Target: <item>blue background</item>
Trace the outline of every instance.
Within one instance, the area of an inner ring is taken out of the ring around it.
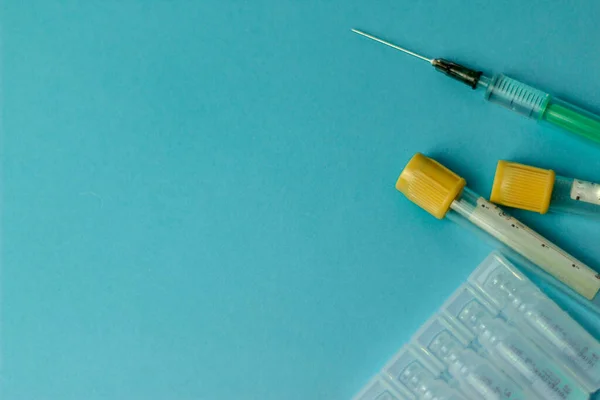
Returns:
[[[505,73],[600,112],[599,2],[595,1],[351,1],[144,1],[2,1],[2,399],[345,399],[357,392],[491,250],[486,244],[448,221],[438,221],[411,203],[393,188],[398,174],[415,151],[433,156],[465,177],[473,189],[488,196],[497,160],[503,158],[555,169],[561,174],[600,182],[600,150],[490,104],[469,89],[434,72],[427,64],[351,33],[350,27],[362,28],[433,57],[446,57],[486,71]],[[518,217],[592,265],[600,265],[598,223],[574,217],[516,212]]]

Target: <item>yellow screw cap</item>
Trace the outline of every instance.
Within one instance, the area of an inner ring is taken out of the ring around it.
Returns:
[[[491,197],[491,202],[510,207],[528,210],[544,214],[548,211],[556,175],[554,171],[524,165],[500,160],[498,164],[492,190]]]
[[[420,153],[416,153],[406,166],[402,172],[396,184],[396,189],[403,193],[407,198],[437,218],[442,219],[450,208],[452,203],[462,191],[466,184],[466,181],[436,161],[425,156]]]

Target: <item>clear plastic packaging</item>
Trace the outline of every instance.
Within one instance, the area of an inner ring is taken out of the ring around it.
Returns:
[[[459,339],[460,334],[443,317],[431,319],[415,336],[413,340],[415,344],[432,355],[434,361],[444,366],[448,372],[459,384],[459,388],[471,398],[485,400],[519,400],[540,399],[531,392],[525,390],[505,374],[495,367],[487,360],[478,355],[474,350],[465,347],[469,343],[463,338]]]
[[[523,334],[542,346],[552,356],[559,361],[581,381],[587,391],[592,392],[600,389],[600,343],[543,293],[528,279],[503,257],[497,254],[493,254],[485,260],[469,278],[469,283],[478,290],[487,301],[491,303],[498,313],[519,330]]]
[[[406,388],[419,399],[457,400],[466,398],[464,394],[452,388],[447,381],[441,378],[442,374],[441,370],[434,367],[426,354],[409,346],[407,346],[399,352],[383,370],[383,373],[387,375],[395,384]]]
[[[386,379],[378,375],[371,380],[358,394],[353,397],[353,400],[416,400],[417,398],[408,392],[408,391],[396,386],[392,386]]]
[[[394,399],[413,398],[417,399],[530,400],[585,400],[599,387],[600,343],[567,314],[548,298],[512,264],[499,253],[494,252],[480,264],[467,280],[442,306],[439,313],[431,317],[414,336],[385,366],[377,379],[383,378],[387,385],[378,385],[379,392],[388,386],[396,390]],[[370,400],[374,397],[356,397],[361,400]]]
[[[546,400],[584,400],[589,398],[589,392],[584,389],[580,382],[558,362],[552,359],[532,341],[519,331],[500,318],[495,318],[493,314],[481,299],[468,287],[464,287],[455,294],[443,307],[442,313],[461,328],[470,333],[475,341],[472,345],[476,348],[480,346],[490,360],[520,384],[533,392],[539,397]]]

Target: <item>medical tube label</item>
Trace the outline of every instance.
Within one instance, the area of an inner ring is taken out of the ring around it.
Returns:
[[[475,210],[471,213],[469,220],[549,273],[588,299],[593,299],[600,289],[600,273],[595,271],[570,255],[508,214],[498,207],[482,198],[478,198]]]
[[[532,389],[543,398],[548,400],[552,399],[559,400],[573,398],[580,398],[580,394],[576,384],[571,383],[569,378],[563,375],[561,370],[544,360],[536,357],[536,354],[529,351],[532,344],[519,340],[515,337],[512,343],[507,344],[503,343],[499,343],[497,349],[498,355],[524,378],[530,384]]]
[[[597,368],[600,358],[600,348],[594,340],[585,341],[581,336],[577,337],[572,335],[572,328],[570,331],[564,322],[563,325],[552,316],[556,314],[555,310],[548,309],[548,307],[542,307],[536,312],[529,313],[533,316],[532,326],[558,349],[560,353],[565,354],[570,361],[584,371],[591,371]]]
[[[474,389],[482,400],[498,399],[513,400],[527,400],[526,396],[518,386],[486,363],[480,365],[465,379],[468,385]]]
[[[575,179],[572,185],[570,195],[572,200],[580,201],[597,205],[600,205],[600,184],[593,183],[579,180]]]

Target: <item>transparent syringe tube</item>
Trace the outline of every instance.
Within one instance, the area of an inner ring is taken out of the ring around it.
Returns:
[[[435,161],[418,153],[409,162],[399,177],[396,188],[412,201],[440,220],[446,216],[462,225],[472,225],[479,231],[528,260],[546,273],[555,278],[571,290],[567,291],[579,302],[600,316],[600,273],[587,266],[496,206],[466,187],[466,181],[462,178]]]
[[[544,214],[549,211],[600,217],[600,185],[582,180],[556,175],[554,171],[502,160],[498,162],[490,199],[493,203],[537,212]]]
[[[490,78],[482,75],[476,88],[485,90],[485,96],[486,100],[503,106],[529,118],[545,122],[590,140],[600,143],[600,120],[599,116],[567,102],[556,98],[549,94],[506,76],[499,74]]]

